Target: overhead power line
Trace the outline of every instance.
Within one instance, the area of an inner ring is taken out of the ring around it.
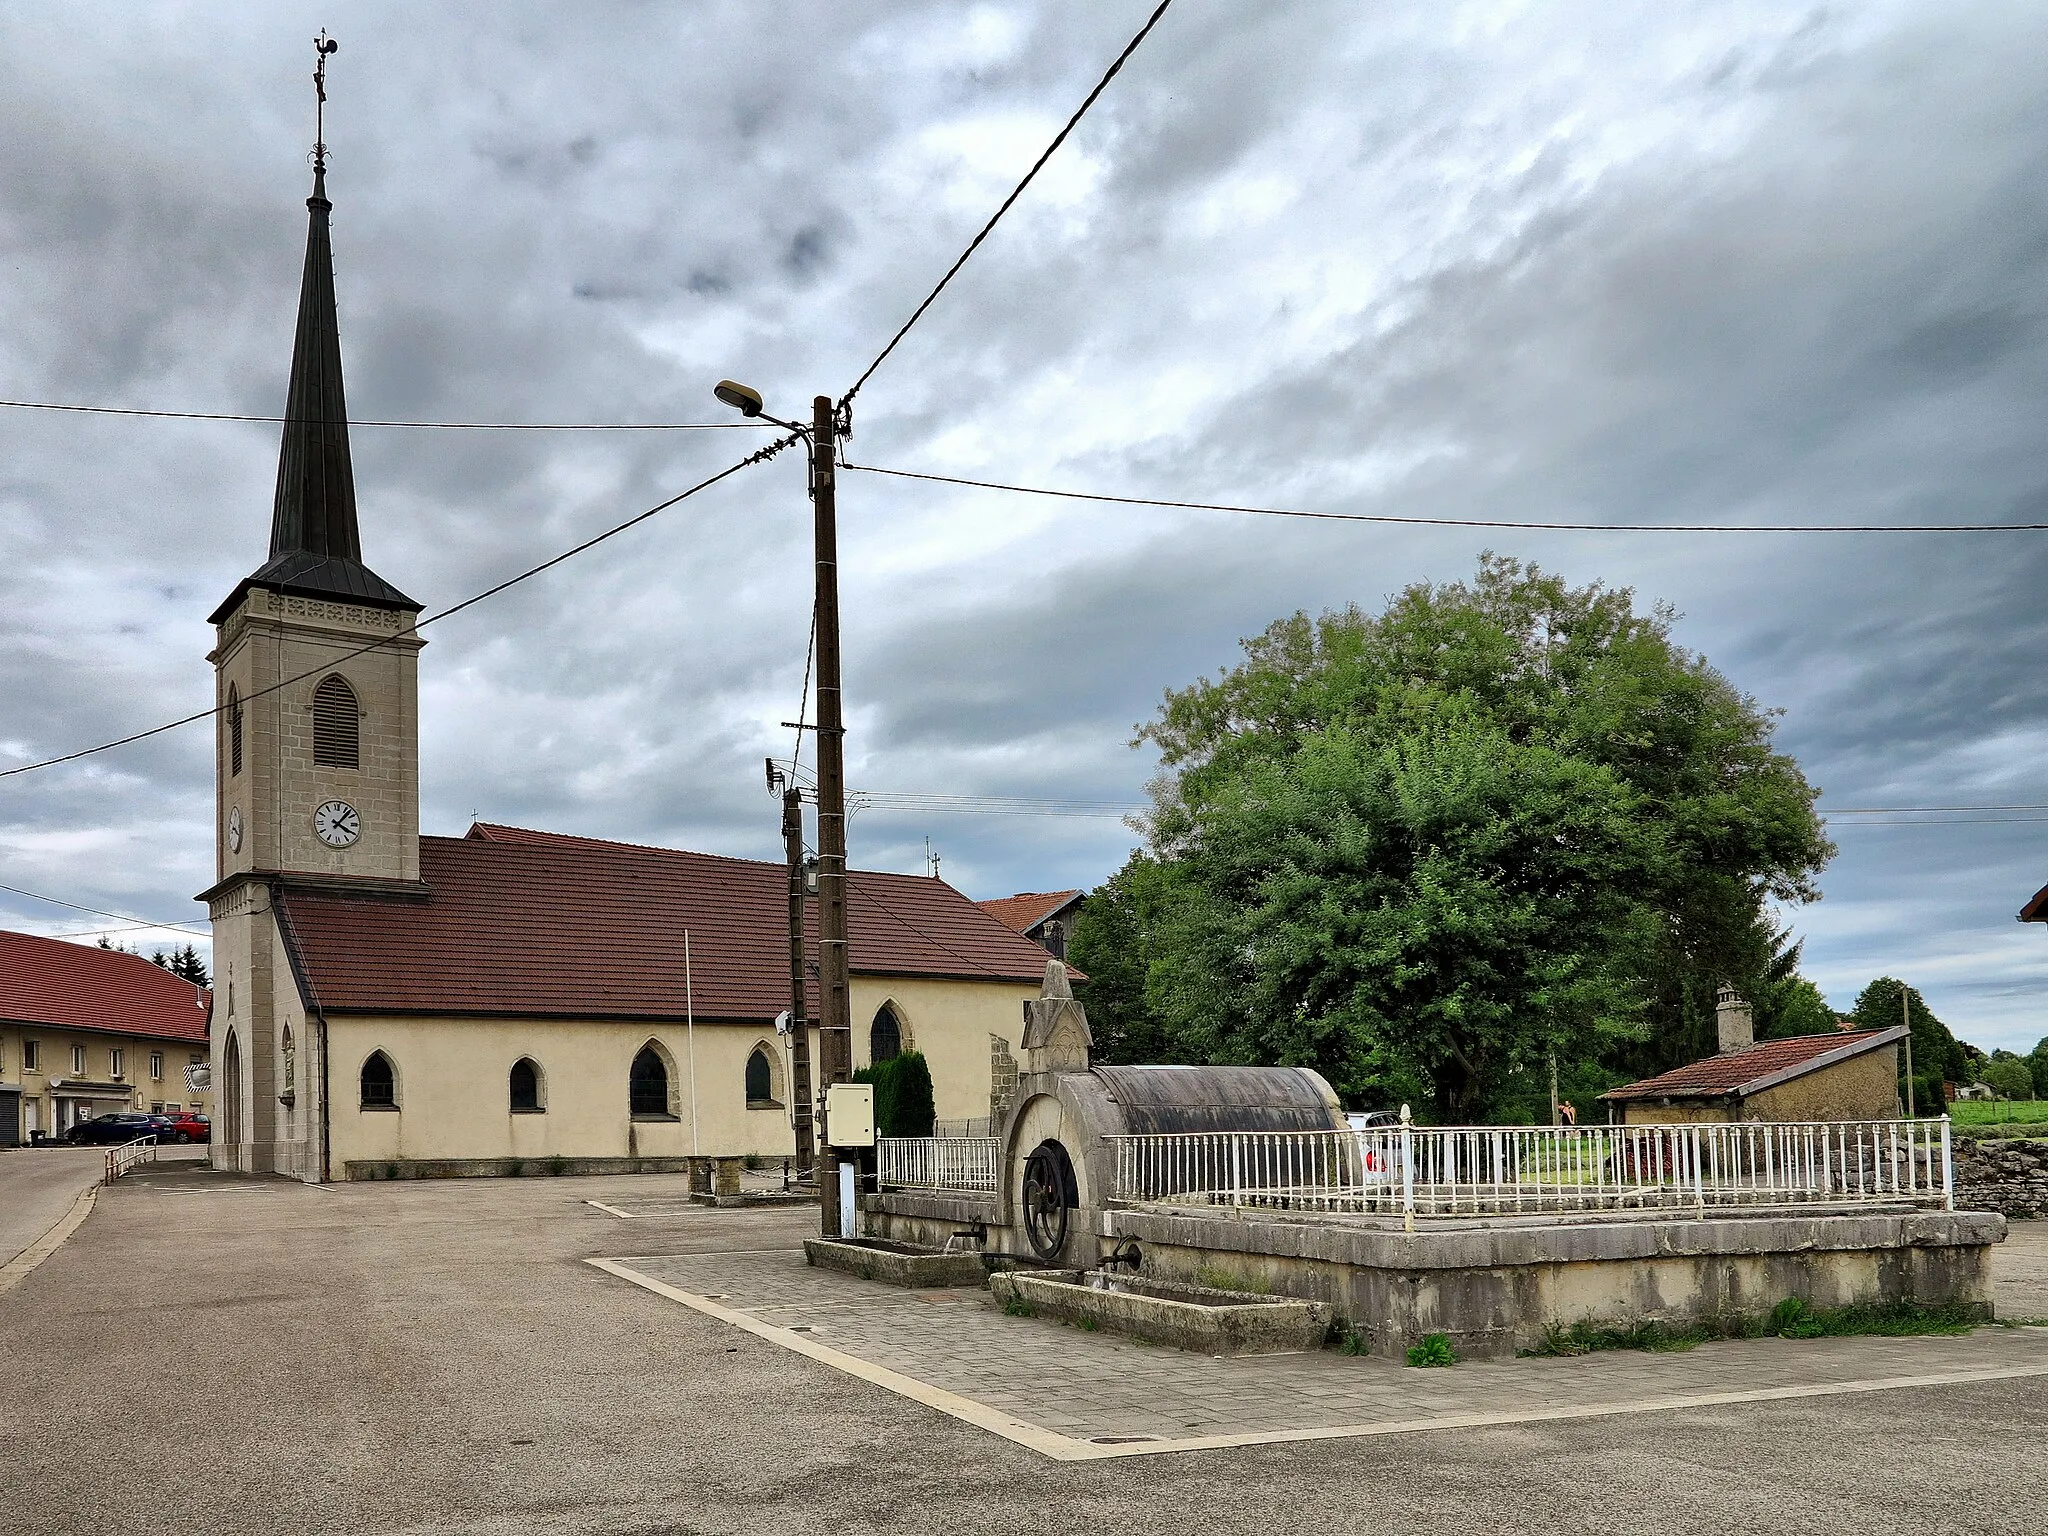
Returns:
[[[1964,805],[1821,808],[1824,815],[1883,815],[1929,813],[2048,811],[2048,804],[2015,804],[2011,805]]]
[[[382,636],[317,667],[277,682],[242,698],[244,704],[330,670],[334,665],[414,635],[421,629],[482,602],[552,568],[628,530],[750,466],[765,461],[802,438],[801,434],[791,433],[638,514],[550,558],[449,607],[416,621],[397,636]],[[155,736],[220,714],[220,705],[115,739],[65,754],[0,770],[0,780],[74,761]]]
[[[767,424],[748,420],[680,423],[557,423],[352,419],[346,424],[352,428],[395,428],[521,432],[664,432],[758,428]],[[0,408],[79,414],[181,420],[284,424],[286,417],[239,413],[163,410],[20,400],[0,400]]]
[[[124,914],[98,909],[9,885],[0,885],[0,890],[48,904],[136,925],[141,928],[176,930],[209,937],[210,933],[196,924],[177,922],[156,922],[131,914]]]
[[[916,309],[840,399],[839,407],[843,411],[954,278],[1052,157],[1169,8],[1173,0],[1161,0],[1140,29],[1134,35],[1074,113]]]
[[[1675,524],[1566,522],[1494,519],[1440,518],[1384,514],[1351,513],[1171,499],[1051,488],[843,462],[841,468],[890,477],[1065,500],[1339,522],[1436,527],[1461,527],[1522,530],[1687,533],[1812,533],[1871,534],[1894,533],[2003,533],[2048,531],[2048,523],[1925,524]]]
[[[961,814],[1028,815],[1114,819],[1144,812],[1150,808],[1141,804],[1119,802],[854,790],[848,796],[855,807],[886,811]]]

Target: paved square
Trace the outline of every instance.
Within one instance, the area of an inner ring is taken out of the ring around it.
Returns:
[[[1300,1439],[1406,1433],[2048,1374],[2048,1328],[1983,1327],[1968,1336],[1727,1341],[1673,1353],[1612,1352],[1569,1359],[1514,1359],[1427,1370],[1329,1351],[1222,1359],[1182,1352],[1036,1318],[1006,1316],[976,1289],[906,1291],[806,1265],[800,1248],[779,1248],[590,1261],[598,1267],[821,1362],[915,1398],[1056,1459],[1081,1460]]]

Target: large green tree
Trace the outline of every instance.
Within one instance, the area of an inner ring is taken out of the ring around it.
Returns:
[[[1284,619],[1247,644],[1243,663],[1174,693],[1139,735],[1162,753],[1142,876],[1127,868],[1144,978],[1142,1011],[1125,981],[1106,1026],[1129,1037],[1156,1030],[1188,1058],[1313,1064],[1358,1098],[1421,1085],[1443,1119],[1477,1119],[1550,1053],[1649,1071],[1710,1049],[1713,988],[1722,980],[1759,988],[1784,950],[1767,905],[1813,899],[1815,876],[1831,854],[1798,767],[1771,746],[1774,718],[1671,638],[1668,611],[1637,612],[1629,591],[1579,587],[1511,560],[1485,557],[1473,582],[1411,587],[1376,615],[1357,609]]]
[[[1909,1018],[1916,1112],[1938,1114],[1943,1107],[1942,1082],[1968,1083],[1977,1078],[1972,1049],[1958,1039],[1947,1025],[1933,1013],[1918,990],[1889,976],[1875,979],[1858,994],[1849,1017],[1858,1029],[1879,1029],[1897,1026]],[[1900,996],[1902,988],[1907,996],[1903,1019]]]

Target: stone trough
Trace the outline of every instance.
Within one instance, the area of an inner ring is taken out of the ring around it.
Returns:
[[[988,1282],[994,1299],[1004,1306],[1210,1356],[1314,1350],[1323,1344],[1333,1323],[1334,1309],[1324,1303],[1159,1280],[1136,1275],[1120,1276],[1100,1270],[1016,1271],[993,1274]]]
[[[870,1237],[851,1239],[807,1239],[804,1244],[807,1261],[811,1266],[838,1270],[881,1283],[916,1289],[981,1287],[987,1275],[979,1250],[944,1250],[883,1238]]]

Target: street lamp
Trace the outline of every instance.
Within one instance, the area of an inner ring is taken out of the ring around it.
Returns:
[[[813,503],[817,665],[818,857],[817,880],[820,944],[820,1076],[825,1085],[851,1080],[851,1023],[847,941],[845,788],[837,570],[835,485],[837,414],[830,396],[815,396],[813,419],[808,428],[767,414],[759,390],[725,379],[714,388],[715,397],[750,419],[761,419],[807,436],[811,450],[810,494]],[[820,1166],[821,1229],[826,1237],[839,1236],[838,1180]]]

